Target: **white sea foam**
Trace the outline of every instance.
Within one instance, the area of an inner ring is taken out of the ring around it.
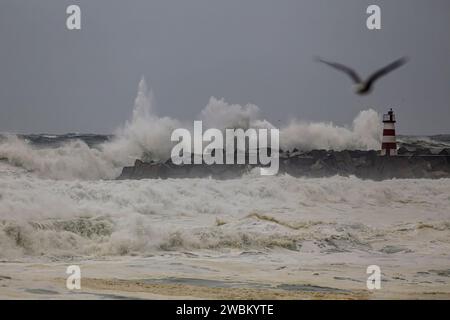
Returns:
[[[153,95],[147,88],[146,81],[142,79],[139,86],[131,119],[122,127],[118,129],[113,140],[104,143],[92,148],[80,140],[66,143],[57,148],[37,148],[29,143],[13,135],[8,136],[0,141],[0,159],[6,159],[9,163],[33,172],[42,178],[71,180],[72,179],[92,180],[101,179],[111,179],[117,177],[124,166],[131,165],[137,158],[142,159],[165,160],[169,158],[171,149],[173,145],[170,139],[173,129],[182,127],[189,128],[179,120],[157,116],[154,110]],[[332,149],[336,150],[347,149],[375,149],[379,147],[381,130],[379,116],[374,110],[367,110],[362,112],[354,119],[352,127],[342,127],[329,123],[310,123],[298,120],[294,120],[285,127],[280,128],[280,141],[281,147],[291,149],[296,147],[304,150],[317,149]],[[272,124],[261,117],[261,110],[255,105],[250,104],[243,106],[235,104],[229,104],[223,99],[218,99],[211,97],[210,101],[196,119],[204,120],[205,128],[212,127],[221,129],[230,128],[273,128]]]
[[[71,255],[91,256],[141,254],[158,251],[241,248],[247,249],[285,248],[298,251],[304,243],[315,241],[319,252],[347,250],[379,251],[387,245],[405,247],[410,251],[425,252],[450,249],[450,228],[448,210],[450,179],[434,180],[397,180],[377,182],[341,177],[311,179],[282,176],[268,178],[249,176],[234,180],[221,181],[210,179],[184,179],[125,181],[56,181],[38,178],[29,174],[17,174],[2,167],[0,179],[0,258],[7,259],[29,256],[60,257]],[[443,241],[441,246],[426,247],[433,241]]]

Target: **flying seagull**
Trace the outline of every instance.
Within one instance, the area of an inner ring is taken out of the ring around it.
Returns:
[[[318,61],[328,65],[347,74],[354,81],[355,85],[355,93],[360,95],[364,95],[369,94],[372,90],[374,82],[383,76],[400,67],[405,64],[409,60],[405,57],[402,57],[381,69],[375,72],[364,81],[360,78],[358,74],[352,69],[344,65],[338,63],[330,62],[324,60],[320,58],[317,58]]]

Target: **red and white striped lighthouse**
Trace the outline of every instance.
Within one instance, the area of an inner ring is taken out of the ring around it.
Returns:
[[[383,122],[384,126],[383,130],[382,145],[381,156],[393,156],[397,155],[397,145],[396,140],[395,125],[396,121],[394,112],[393,112],[392,107],[389,112],[383,115]]]

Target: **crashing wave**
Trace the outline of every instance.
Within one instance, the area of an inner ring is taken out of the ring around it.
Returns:
[[[162,251],[183,250],[270,250],[274,249],[305,250],[310,242],[316,250],[326,252],[342,252],[356,248],[363,251],[380,250],[385,246],[399,243],[411,245],[411,251],[427,246],[427,240],[448,239],[448,194],[450,179],[432,180],[389,180],[378,182],[361,180],[354,177],[336,177],[320,179],[295,178],[285,175],[270,178],[258,177],[245,177],[233,180],[183,179],[128,181],[54,181],[23,175],[17,177],[0,173],[0,258],[7,259],[35,256],[50,257],[85,256],[144,255]]]
[[[36,174],[42,178],[71,180],[76,179],[88,180],[105,179],[113,179],[119,175],[122,167],[131,165],[136,159],[149,160],[165,160],[169,158],[173,144],[170,140],[171,133],[176,128],[193,126],[175,119],[157,116],[154,111],[152,92],[148,90],[144,77],[140,82],[131,120],[127,122],[111,136],[100,137],[93,135],[69,134],[57,139],[53,136],[45,135],[35,136],[4,135],[0,141],[0,158]],[[321,149],[341,150],[346,149],[376,149],[379,145],[381,131],[379,116],[373,109],[361,112],[355,119],[351,127],[342,127],[329,123],[311,123],[293,119],[287,126],[280,128],[280,143],[282,148],[287,149],[297,148],[302,150]],[[273,128],[272,124],[260,117],[261,110],[255,105],[250,104],[243,106],[228,103],[224,100],[211,97],[210,101],[197,118],[204,121],[205,127],[223,128]]]

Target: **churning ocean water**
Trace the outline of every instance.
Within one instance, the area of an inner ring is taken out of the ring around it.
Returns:
[[[365,289],[365,268],[370,264],[385,265],[394,292],[435,290],[447,296],[450,262],[450,179],[429,180],[417,179],[376,181],[362,180],[354,177],[296,178],[286,175],[263,177],[251,174],[232,180],[196,179],[115,180],[124,166],[132,164],[135,159],[167,159],[172,145],[167,141],[171,131],[183,124],[180,120],[154,116],[145,82],[141,82],[132,119],[112,135],[82,134],[49,135],[45,134],[20,135],[4,133],[0,139],[0,257],[5,271],[8,262],[47,263],[112,259],[127,262],[118,272],[124,277],[159,275],[243,280],[239,276],[246,275],[259,283],[296,284],[300,279],[296,275],[326,274],[322,285]],[[376,149],[380,142],[380,116],[373,110],[361,111],[350,127],[341,127],[328,123],[311,123],[295,121],[280,130],[281,148],[318,149]],[[259,118],[257,106],[228,105],[225,101],[212,98],[200,116],[210,127],[250,126],[269,127],[270,123]],[[441,135],[432,137],[400,137],[400,143],[409,148],[441,148],[450,146],[450,136]],[[141,257],[139,272],[128,269],[130,257]],[[115,276],[107,273],[99,275],[106,278]]]

